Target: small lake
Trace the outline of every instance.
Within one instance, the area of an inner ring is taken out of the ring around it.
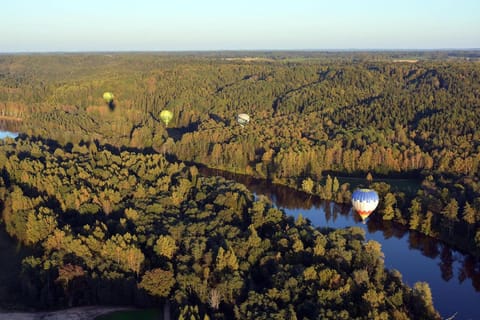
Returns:
[[[7,131],[1,131],[0,129],[0,139],[9,138],[16,138],[18,135],[18,133]]]
[[[247,186],[256,196],[263,195],[268,197],[276,207],[285,211],[287,215],[297,217],[301,214],[305,218],[309,219],[314,226],[319,227],[344,228],[354,226],[363,228],[366,233],[366,239],[380,242],[385,256],[385,266],[389,269],[396,269],[402,274],[404,282],[412,287],[414,283],[420,281],[427,282],[431,288],[434,304],[444,319],[456,314],[455,319],[480,319],[480,259],[463,253],[442,242],[419,233],[408,229],[404,226],[381,220],[380,216],[374,212],[364,224],[358,215],[347,205],[340,205],[282,186],[272,184],[266,181],[212,169],[200,168],[201,173],[208,176],[217,175],[234,180]],[[403,184],[407,187],[416,182],[409,183],[403,178],[399,184]],[[393,184],[395,180],[389,179],[388,183]]]

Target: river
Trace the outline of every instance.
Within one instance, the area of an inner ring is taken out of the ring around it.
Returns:
[[[286,214],[295,217],[302,216],[310,220],[313,226],[320,227],[343,228],[354,226],[363,228],[366,233],[366,239],[378,241],[382,246],[385,257],[385,266],[390,269],[396,269],[402,274],[404,282],[412,287],[414,283],[420,281],[427,282],[431,288],[434,304],[444,318],[456,315],[453,319],[480,319],[480,259],[473,257],[451,247],[447,244],[414,231],[409,230],[404,226],[382,220],[380,216],[374,212],[364,224],[357,214],[348,206],[335,204],[287,187],[272,184],[266,181],[212,169],[200,168],[200,172],[204,175],[219,175],[246,185],[256,196],[263,195],[268,197],[276,207],[285,211]],[[405,185],[405,179],[400,182]]]

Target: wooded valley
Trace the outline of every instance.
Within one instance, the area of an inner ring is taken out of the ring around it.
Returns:
[[[179,307],[177,316],[206,318],[273,318],[404,319],[437,318],[426,283],[417,283],[412,289],[402,283],[400,274],[384,269],[381,250],[375,242],[363,240],[362,230],[316,230],[306,221],[293,221],[264,200],[254,201],[251,193],[242,186],[223,179],[199,176],[197,166],[202,165],[270,180],[340,203],[350,203],[352,186],[340,177],[365,177],[364,185],[377,190],[381,199],[378,211],[383,218],[449,243],[474,256],[480,257],[480,65],[478,53],[468,52],[293,53],[289,52],[71,54],[33,55],[0,55],[0,120],[13,122],[21,137],[0,142],[0,198],[6,231],[33,251],[23,261],[21,280],[26,305],[38,303],[35,307],[133,301],[140,305],[151,305],[167,299]],[[413,194],[397,191],[382,178],[417,178],[420,187]],[[169,110],[175,115],[167,127],[160,119],[161,110]],[[250,123],[240,127],[235,119],[240,112],[250,115]],[[105,91],[112,92],[115,98],[108,104],[101,98]]]

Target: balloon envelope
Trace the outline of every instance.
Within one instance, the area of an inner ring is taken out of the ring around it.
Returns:
[[[358,189],[353,192],[352,197],[352,204],[354,208],[363,220],[367,218],[376,208],[379,202],[379,197],[376,191],[369,189]]]
[[[160,118],[167,126],[170,121],[171,121],[173,117],[173,113],[171,111],[167,110],[162,110],[160,114]]]
[[[103,95],[103,99],[108,103],[109,103],[114,99],[114,95],[110,92],[104,92]]]
[[[242,127],[247,124],[249,123],[250,119],[249,115],[244,113],[239,113],[237,117],[237,121]]]

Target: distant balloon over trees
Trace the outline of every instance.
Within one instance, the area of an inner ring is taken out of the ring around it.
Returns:
[[[160,114],[160,118],[168,127],[168,123],[173,119],[173,113],[169,110],[162,110]]]
[[[243,127],[250,122],[250,116],[248,114],[244,113],[239,113],[237,117],[237,122]]]
[[[111,103],[113,101],[114,97],[113,93],[109,92],[104,92],[103,95],[103,99],[104,99],[106,103]]]

